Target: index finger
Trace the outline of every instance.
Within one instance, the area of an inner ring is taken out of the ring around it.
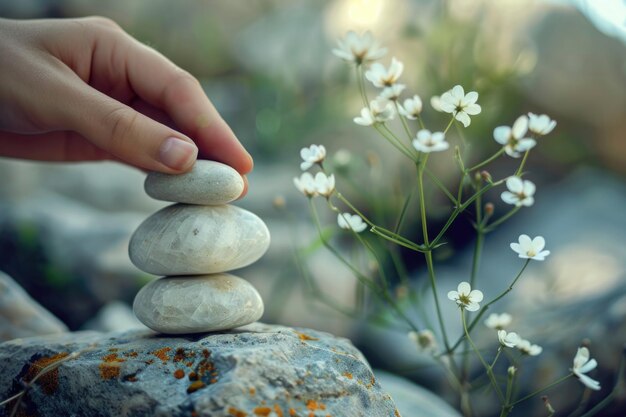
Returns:
[[[243,175],[250,172],[253,166],[252,158],[217,111],[204,92],[198,80],[187,72],[181,69],[155,50],[131,38],[132,47],[126,49],[126,64],[128,80],[133,90],[145,101],[164,110],[184,133],[193,139],[197,145],[201,156],[211,158],[230,165]]]

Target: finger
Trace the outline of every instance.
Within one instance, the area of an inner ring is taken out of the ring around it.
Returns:
[[[70,74],[64,82],[56,83],[54,88],[61,91],[54,91],[56,97],[65,97],[65,103],[60,112],[66,126],[80,134],[101,149],[132,165],[142,168],[167,173],[179,173],[189,170],[197,158],[198,149],[191,139],[176,131],[115,100],[80,81],[74,74]]]
[[[207,97],[199,83],[195,78],[176,66],[156,51],[133,40],[133,47],[129,48],[127,54],[127,77],[134,91],[144,100],[157,107],[164,109],[182,131],[194,139],[199,148],[201,157],[214,159],[232,166],[242,174],[251,171],[253,164],[251,157],[219,114]]]

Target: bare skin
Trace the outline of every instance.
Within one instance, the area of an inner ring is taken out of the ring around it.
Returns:
[[[0,156],[47,161],[86,161],[114,159],[143,169],[175,174],[189,170],[197,157],[215,160],[228,164],[244,175],[252,169],[252,159],[207,97],[196,79],[159,53],[134,39],[111,20],[99,17],[73,19],[19,21],[0,19]]]

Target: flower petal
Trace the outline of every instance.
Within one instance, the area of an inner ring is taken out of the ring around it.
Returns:
[[[453,300],[451,301],[456,301],[459,297],[459,293],[456,291],[449,291],[447,295],[448,299]]]
[[[523,191],[524,185],[522,181],[519,177],[515,176],[510,176],[506,181],[506,185],[509,190],[513,193],[519,194]]]
[[[528,120],[527,116],[523,115],[522,114],[514,123],[512,129],[513,135],[516,139],[520,139],[523,138],[526,133],[528,129]]]
[[[471,312],[479,310],[480,308],[479,304],[474,302],[469,302],[465,307],[466,310]]]
[[[469,297],[473,302],[477,302],[478,303],[482,301],[484,297],[482,291],[478,290],[472,290],[469,295]]]
[[[467,127],[471,124],[471,120],[467,113],[466,113],[463,111],[456,113],[455,118],[459,121],[465,126],[463,127]]]
[[[511,133],[511,128],[507,126],[500,126],[495,128],[493,132],[493,136],[497,143],[502,144],[500,145],[505,145],[509,142],[509,138]]]
[[[482,109],[480,105],[476,104],[470,104],[466,106],[463,108],[464,112],[470,115],[476,115],[481,113]]]
[[[577,374],[578,377],[581,383],[582,383],[589,388],[593,390],[600,390],[601,388],[600,383],[586,375],[582,374]]]
[[[586,373],[596,368],[597,366],[597,361],[594,359],[590,359],[588,362],[581,367],[580,367],[578,371],[581,373]]]
[[[471,287],[469,283],[464,281],[460,283],[459,284],[457,290],[459,294],[469,294],[471,291]]]

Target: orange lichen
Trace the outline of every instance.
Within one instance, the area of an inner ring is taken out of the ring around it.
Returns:
[[[38,359],[33,362],[28,369],[24,378],[24,382],[30,382],[45,368],[66,357],[70,354],[66,352],[62,352],[54,355]],[[54,368],[39,376],[36,383],[41,386],[44,392],[48,395],[53,394],[58,388],[59,383],[58,378],[58,368]]]
[[[294,331],[298,336],[300,340],[305,341],[312,341],[319,340],[319,339],[301,332]]]
[[[194,392],[205,387],[205,383],[199,380],[191,383],[187,389],[187,393],[189,394]]]
[[[134,351],[132,351],[130,352],[124,353],[124,356],[129,357],[130,357],[134,358],[138,356],[138,353]]]
[[[289,410],[289,415],[293,417],[294,416],[296,416],[296,412],[295,409],[291,408]]]
[[[273,410],[269,407],[265,406],[260,406],[262,407],[256,407],[253,411],[255,415],[267,417],[272,411]]]
[[[120,364],[126,361],[118,356],[117,353],[112,353],[102,357],[102,362],[99,366],[100,375],[103,380],[115,379],[120,376]]]
[[[256,389],[254,387],[250,387],[249,390],[249,394],[252,396],[256,394]]]
[[[247,415],[248,414],[244,412],[233,407],[229,407],[228,412],[231,416],[236,417],[246,417]]]
[[[188,376],[189,380],[198,380],[198,376],[196,372],[192,371],[193,372],[190,372]]]
[[[396,409],[395,408],[394,413],[395,417],[401,417],[401,416],[398,410]]]
[[[275,404],[274,406],[274,410],[275,414],[279,417],[284,417],[284,414],[281,408],[278,404]]]
[[[307,401],[306,406],[307,409],[312,411],[319,410],[324,410],[327,408],[326,407],[323,403],[317,402],[316,401],[312,399]]]
[[[349,372],[345,372],[344,374],[343,372],[343,376],[344,376],[349,379],[353,379],[353,375]]]
[[[185,376],[185,372],[181,369],[177,369],[173,374],[176,379],[181,379]]]
[[[168,347],[164,347],[153,352],[151,353],[159,359],[164,363],[165,363],[170,360],[170,358],[168,354],[171,350],[172,349]]]

